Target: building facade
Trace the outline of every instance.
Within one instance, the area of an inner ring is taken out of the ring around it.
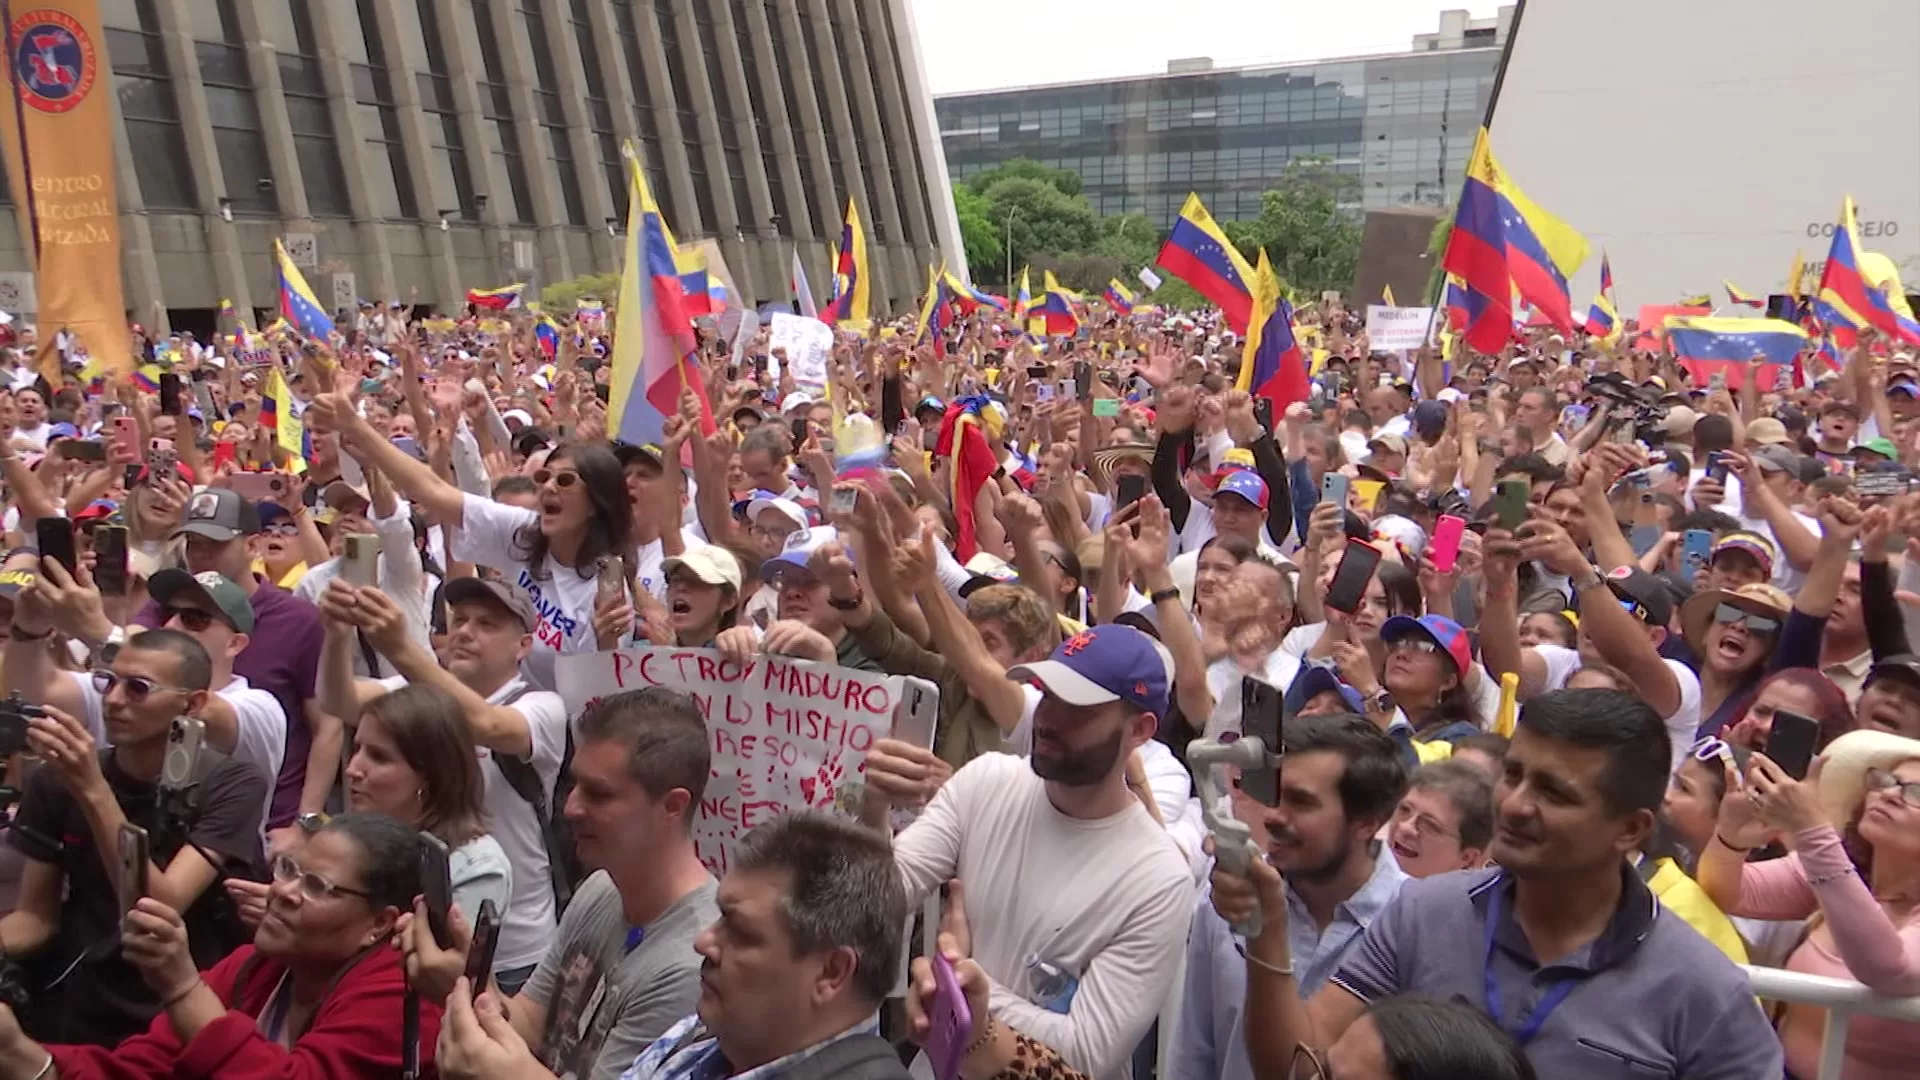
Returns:
[[[1446,204],[1458,185],[1490,95],[1512,9],[1503,8],[1498,19],[1470,20],[1466,11],[1443,12],[1439,32],[1418,36],[1407,53],[1253,67],[1217,68],[1206,58],[1171,61],[1165,74],[948,96],[935,101],[949,166],[959,180],[1020,156],[1076,172],[1097,213],[1141,212],[1163,227],[1171,222],[1190,191],[1198,193],[1216,218],[1257,216],[1261,193],[1295,157],[1323,157],[1361,181],[1356,209]]]
[[[830,280],[827,251],[851,195],[867,226],[878,311],[910,309],[929,262],[960,246],[906,0],[100,0],[117,107],[116,158],[128,305],[136,321],[204,321],[223,297],[260,310],[276,304],[272,240],[283,238],[324,305],[346,307],[356,298],[409,298],[442,312],[458,306],[466,289],[526,280],[530,287],[618,268],[628,202],[620,146],[633,140],[666,218],[683,242],[712,239],[745,303],[784,302],[795,248],[819,290]],[[0,230],[0,308],[32,310],[31,284],[16,227]]]

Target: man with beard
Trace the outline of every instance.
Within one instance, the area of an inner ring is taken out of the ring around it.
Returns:
[[[694,1009],[700,994],[701,959],[694,947],[696,938],[719,918],[715,881],[698,858],[692,831],[711,765],[706,724],[690,698],[670,690],[649,688],[610,695],[589,706],[578,719],[573,788],[565,806],[582,862],[597,869],[577,890],[542,961],[524,989],[504,1002],[511,1027],[553,1076],[578,1080],[616,1080],[646,1047]],[[464,969],[470,931],[457,913],[453,919],[455,948],[440,950],[427,926],[423,906],[400,933],[411,985],[433,1001],[444,1001]],[[527,1061],[519,1076],[544,1076]]]
[[[1407,876],[1373,837],[1392,816],[1408,782],[1394,742],[1360,715],[1337,713],[1291,717],[1282,727],[1285,761],[1278,770],[1277,805],[1264,806],[1236,786],[1231,795],[1232,810],[1267,851],[1267,862],[1284,876],[1290,949],[1302,994],[1311,994],[1337,969],[1372,921],[1397,895]],[[1252,1080],[1242,1028],[1246,983],[1246,944],[1203,896],[1192,918],[1183,1000],[1170,1061],[1169,1080]]]
[[[916,903],[953,878],[964,882],[973,933],[973,957],[994,981],[993,1019],[1059,1051],[1070,1065],[1100,1080],[1127,1077],[1129,1055],[1148,1030],[1172,986],[1189,916],[1192,881],[1185,858],[1128,784],[1127,762],[1153,736],[1167,707],[1172,661],[1151,638],[1127,626],[1109,623],[1078,633],[1053,650],[1049,660],[1013,667],[1008,677],[1038,682],[1043,693],[1034,715],[1031,759],[993,752],[972,759],[941,786],[918,819],[895,839],[896,858],[908,897]],[[865,820],[884,834],[890,806],[912,804],[924,795],[930,770],[922,764],[877,750],[867,755]],[[1003,1029],[994,1037],[1013,1042]]]
[[[1654,708],[1631,694],[1607,689],[1549,691],[1525,703],[1494,795],[1497,823],[1491,854],[1497,868],[1444,874],[1407,883],[1323,987],[1306,999],[1296,981],[1285,886],[1278,870],[1256,859],[1247,878],[1215,868],[1213,901],[1230,920],[1259,909],[1263,933],[1248,942],[1247,1046],[1249,1059],[1263,1075],[1284,1075],[1299,1046],[1325,1051],[1372,1004],[1402,993],[1463,1000],[1481,1009],[1520,1044],[1541,1077],[1671,1076],[1697,1080],[1744,1080],[1781,1075],[1782,1050],[1740,969],[1651,894],[1628,857],[1647,842],[1663,799],[1669,753],[1665,726]]]

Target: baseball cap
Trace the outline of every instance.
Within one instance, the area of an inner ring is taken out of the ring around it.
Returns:
[[[1366,444],[1369,450],[1378,447],[1392,453],[1404,456],[1408,451],[1408,446],[1404,437],[1396,434],[1386,433],[1371,437]]]
[[[780,401],[780,407],[783,414],[803,406],[809,406],[814,403],[814,399],[811,395],[804,392],[797,392]]]
[[[257,508],[238,493],[226,488],[206,488],[194,493],[189,499],[183,523],[172,535],[194,534],[218,541],[226,541],[260,532],[260,520]]]
[[[611,445],[616,459],[623,469],[638,462],[650,462],[657,467],[662,467],[663,463],[662,451],[657,446],[650,444],[636,444],[623,441],[616,441]]]
[[[1289,716],[1297,714],[1312,699],[1329,691],[1336,692],[1349,711],[1357,715],[1364,715],[1366,711],[1364,699],[1356,689],[1340,679],[1336,669],[1318,664],[1310,664],[1302,668],[1287,690],[1283,702],[1283,712]]]
[[[1267,509],[1269,502],[1269,491],[1267,483],[1256,471],[1238,469],[1228,473],[1220,482],[1215,492],[1215,499],[1228,494],[1238,496],[1259,509]]]
[[[75,526],[106,520],[118,511],[118,504],[112,499],[96,499],[72,517]]]
[[[1633,566],[1620,566],[1609,572],[1605,583],[1618,597],[1636,608],[1635,614],[1650,626],[1666,627],[1671,620],[1673,609],[1672,596],[1666,586],[1652,575]]]
[[[770,583],[774,583],[778,575],[798,568],[812,573],[809,563],[812,556],[826,544],[838,540],[837,528],[831,526],[803,527],[787,536],[783,551],[762,563],[761,578]]]
[[[31,586],[37,579],[37,573],[31,569],[0,569],[0,599],[11,601],[24,589]]]
[[[1762,445],[1783,444],[1789,442],[1789,436],[1785,423],[1771,415],[1754,419],[1748,424],[1745,433],[1746,442],[1750,444]]]
[[[69,438],[78,438],[80,433],[77,427],[72,423],[63,421],[50,425],[46,441],[49,444],[56,439]]]
[[[1890,396],[1898,393],[1910,397],[1920,397],[1920,389],[1911,378],[1899,378],[1889,382],[1886,388],[1886,393]]]
[[[1446,402],[1437,400],[1425,400],[1416,404],[1413,410],[1412,419],[1414,430],[1424,438],[1436,439],[1444,432],[1451,413]]]
[[[806,512],[798,503],[763,490],[755,490],[747,502],[746,513],[750,522],[757,517],[762,511],[770,509],[777,511],[803,530],[808,526],[809,522]]]
[[[1869,670],[1865,682],[1869,683],[1882,675],[1890,674],[1898,676],[1915,685],[1920,687],[1920,657],[1910,653],[1903,653],[1890,655],[1874,663]]]
[[[1724,552],[1733,551],[1743,552],[1758,562],[1765,574],[1771,576],[1776,558],[1774,545],[1765,537],[1751,531],[1734,531],[1724,535],[1710,548],[1709,565],[1718,559]]]
[[[944,415],[947,405],[937,396],[929,395],[921,399],[916,405],[914,411],[916,416],[923,412],[932,411]]]
[[[347,508],[357,502],[362,506],[370,506],[371,501],[369,489],[365,484],[355,485],[341,479],[329,483],[322,492],[322,499],[329,506],[338,510]]]
[[[1006,673],[1012,679],[1037,681],[1046,692],[1074,706],[1089,707],[1122,700],[1158,717],[1166,715],[1172,663],[1164,649],[1140,631],[1120,624],[1104,624],[1076,633],[1057,646],[1047,660],[1016,666]]]
[[[445,606],[476,601],[490,602],[502,608],[517,619],[530,631],[538,624],[531,607],[524,594],[502,583],[474,577],[462,577],[449,580],[442,592],[442,600]]]
[[[670,576],[676,569],[685,568],[701,581],[710,585],[731,587],[737,595],[742,586],[743,574],[739,562],[729,551],[716,545],[701,544],[691,546],[681,555],[665,559],[662,563],[662,577]]]
[[[255,624],[254,612],[246,595],[238,585],[223,575],[212,571],[193,574],[180,568],[168,568],[156,572],[148,581],[148,592],[152,599],[163,608],[175,597],[184,593],[201,599],[210,605],[235,632],[251,634]]]
[[[1888,460],[1895,460],[1898,456],[1898,452],[1891,440],[1883,436],[1873,438],[1862,442],[1852,448],[1851,455],[1857,457],[1863,452],[1876,454]]]
[[[1453,619],[1444,616],[1428,614],[1416,618],[1403,615],[1391,617],[1381,627],[1380,640],[1387,644],[1412,636],[1422,637],[1433,642],[1453,663],[1457,674],[1463,674],[1472,668],[1472,649],[1466,631]]]
[[[1700,416],[1693,408],[1683,405],[1675,405],[1670,408],[1662,423],[1662,431],[1670,437],[1677,436],[1690,436]]]
[[[1800,457],[1782,443],[1769,443],[1758,446],[1751,455],[1754,462],[1762,471],[1792,473],[1797,478],[1800,472]]]

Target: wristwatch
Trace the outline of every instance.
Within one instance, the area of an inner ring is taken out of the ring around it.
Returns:
[[[1571,584],[1576,596],[1583,594],[1590,590],[1604,585],[1604,579],[1590,566],[1583,575],[1572,580]]]
[[[847,611],[856,611],[861,607],[864,601],[864,594],[858,594],[851,598],[842,598],[829,595],[827,601],[828,605],[836,610]]]
[[[1388,712],[1395,708],[1394,698],[1390,691],[1383,687],[1371,694],[1363,696],[1363,706],[1367,712]]]

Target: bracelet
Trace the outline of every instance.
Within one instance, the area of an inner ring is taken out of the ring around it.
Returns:
[[[45,640],[51,636],[54,631],[50,628],[37,634],[25,631],[16,625],[10,625],[8,631],[9,637],[13,640],[23,642],[35,642]]]
[[[1292,977],[1294,973],[1293,966],[1291,961],[1284,967],[1262,959],[1249,952],[1244,957],[1249,962],[1273,974],[1285,977]]]
[[[183,1000],[202,985],[202,979],[197,975],[195,979],[183,990],[162,1001],[161,1006],[163,1010],[169,1009]]]
[[[1734,845],[1725,840],[1723,836],[1716,832],[1713,838],[1723,846],[1734,852],[1741,854],[1747,854],[1756,849],[1752,847],[1742,847]]]
[[[1178,588],[1171,587],[1152,592],[1149,596],[1150,602],[1156,605],[1165,600],[1178,600],[1181,594]]]
[[[1854,874],[1854,867],[1849,866],[1842,870],[1820,875],[1811,875],[1806,878],[1808,886],[1818,886],[1828,884],[1845,878]]]
[[[963,1051],[962,1057],[969,1057],[987,1045],[993,1038],[996,1033],[996,1022],[990,1013],[980,1033]]]

